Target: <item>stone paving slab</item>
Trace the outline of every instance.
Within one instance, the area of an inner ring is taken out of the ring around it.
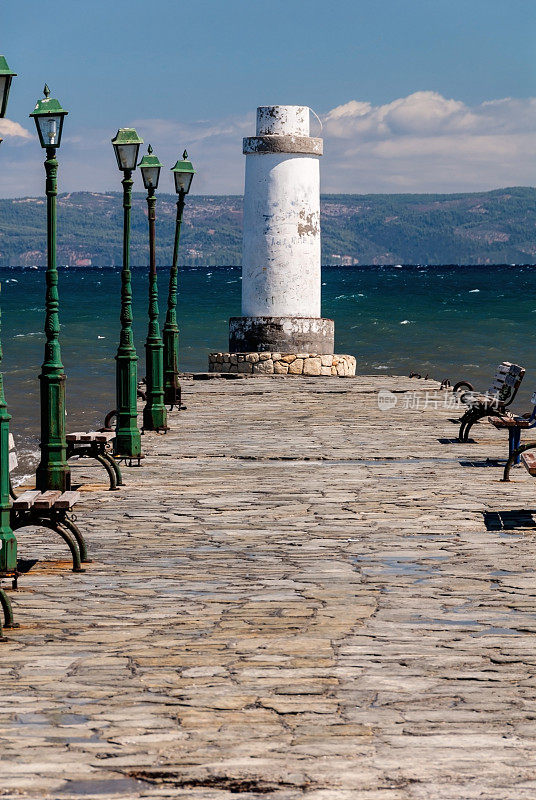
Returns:
[[[20,533],[21,557],[39,559],[12,596],[20,629],[8,632],[9,642],[0,645],[0,798],[50,799],[202,798],[208,800],[273,797],[279,800],[523,800],[536,797],[535,714],[536,673],[535,484],[522,468],[513,469],[511,484],[500,483],[506,438],[486,422],[474,427],[475,443],[456,444],[455,415],[435,382],[378,376],[336,379],[259,377],[236,380],[184,381],[185,412],[173,412],[168,435],[146,434],[144,467],[125,470],[126,486],[117,492],[96,491],[102,474],[85,463],[76,472],[86,483],[77,516],[94,560],[80,576],[69,571],[62,543],[41,532]],[[378,409],[378,390],[392,390],[398,403],[386,413]]]

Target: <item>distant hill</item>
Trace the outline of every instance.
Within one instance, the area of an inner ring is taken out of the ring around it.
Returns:
[[[487,192],[443,195],[422,194],[360,195],[327,195],[322,197],[322,260],[324,264],[447,264],[536,263],[536,188],[514,187]],[[79,192],[60,195],[58,213],[58,260],[60,264],[105,266],[121,264],[122,207],[120,193],[102,194]],[[190,196],[187,202],[181,242],[181,265],[237,265],[241,264],[242,198],[238,196]],[[0,266],[45,264],[46,259],[45,225],[46,207],[43,198],[0,199]],[[171,259],[175,214],[175,196],[161,194],[157,203],[157,256],[159,264],[169,264]],[[134,197],[132,220],[132,265],[147,264],[147,229],[144,194],[138,193]]]

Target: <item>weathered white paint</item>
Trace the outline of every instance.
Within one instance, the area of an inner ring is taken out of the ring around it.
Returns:
[[[309,136],[310,132],[310,109],[305,106],[278,106],[262,106],[257,108],[257,124],[256,135],[292,135]]]
[[[286,148],[284,138],[282,152],[253,152],[250,139],[246,153],[246,176],[245,180],[242,288],[242,315],[248,317],[320,317],[321,309],[319,164],[318,155],[293,152],[293,137],[307,137],[309,133],[309,109],[301,106],[259,107],[257,114],[257,135],[269,143],[270,136],[278,136],[278,147],[281,148],[281,137],[288,137]]]

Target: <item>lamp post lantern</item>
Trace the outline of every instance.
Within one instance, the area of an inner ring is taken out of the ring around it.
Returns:
[[[6,112],[10,89],[12,81],[12,78],[17,74],[10,69],[4,56],[0,54],[0,118],[4,117]]]
[[[68,112],[64,110],[58,100],[51,98],[49,87],[44,85],[44,99],[39,100],[30,116],[34,118],[41,146],[47,151],[45,160],[47,208],[47,265],[46,278],[45,355],[40,376],[41,422],[41,459],[36,472],[36,488],[40,490],[68,490],[70,486],[70,471],[66,456],[65,409],[65,374],[61,359],[59,336],[60,329],[59,314],[58,275],[56,257],[56,212],[58,163],[56,159],[56,151],[61,145],[64,118]]]
[[[146,351],[146,404],[143,411],[143,430],[167,430],[167,414],[164,402],[163,369],[163,341],[160,333],[159,322],[158,294],[155,245],[155,192],[158,186],[160,172],[162,165],[149,144],[148,151],[139,164],[147,197],[149,234],[149,254],[150,258],[149,279],[149,302],[148,313],[149,317],[148,334],[145,347]]]
[[[139,458],[141,454],[141,438],[137,423],[137,356],[134,345],[132,327],[133,316],[132,311],[132,294],[130,264],[130,232],[132,197],[132,173],[136,167],[140,145],[144,142],[131,127],[119,130],[112,142],[119,169],[123,172],[123,255],[121,277],[121,328],[119,344],[116,357],[116,436],[113,449],[117,455]]]
[[[10,499],[9,464],[9,424],[11,417],[8,411],[4,393],[3,376],[0,371],[0,573],[9,573],[15,571],[17,566],[17,543],[10,524],[10,511],[11,503]],[[9,70],[4,57],[0,55],[0,117],[4,117],[7,105],[11,80],[15,73]],[[0,341],[0,363],[3,355]],[[2,636],[2,627],[0,621],[0,639]]]
[[[166,318],[163,330],[164,356],[164,401],[172,406],[177,405],[179,409],[181,405],[181,391],[178,373],[178,337],[179,333],[176,312],[178,272],[178,254],[181,228],[186,195],[189,191],[195,172],[185,149],[182,160],[178,160],[171,170],[174,176],[176,191],[178,195],[173,258],[170,275]]]

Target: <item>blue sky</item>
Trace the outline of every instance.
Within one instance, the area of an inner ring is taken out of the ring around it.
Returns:
[[[186,145],[199,170],[195,185],[198,192],[241,192],[243,177],[242,136],[254,132],[254,108],[262,103],[309,104],[323,119],[326,150],[322,172],[325,191],[455,191],[536,182],[532,143],[536,127],[534,42],[536,33],[536,4],[527,0],[336,0],[330,4],[316,0],[195,0],[153,0],[152,4],[135,0],[56,0],[53,4],[29,0],[0,5],[0,51],[19,75],[13,85],[7,121],[0,122],[1,145],[0,196],[40,192],[40,152],[28,116],[46,81],[68,111],[62,155],[62,188],[99,191],[118,187],[109,140],[120,126],[135,125],[165,163],[173,161]]]

